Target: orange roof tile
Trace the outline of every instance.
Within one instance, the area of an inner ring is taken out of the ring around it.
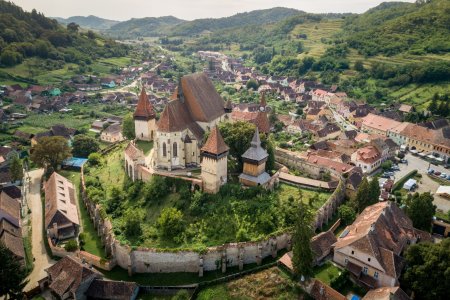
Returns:
[[[136,109],[134,113],[134,117],[140,119],[146,119],[146,120],[155,118],[155,113],[153,109],[152,105],[149,100],[145,90],[143,86],[141,92]]]
[[[222,137],[219,130],[217,126],[215,126],[211,132],[206,142],[202,148],[201,149],[202,152],[206,152],[212,154],[218,155],[227,152],[229,149]]]

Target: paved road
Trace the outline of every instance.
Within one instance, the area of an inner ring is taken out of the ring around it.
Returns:
[[[422,178],[419,182],[417,192],[421,193],[428,192],[435,193],[438,188],[441,185],[428,177],[427,172],[430,165],[429,162],[417,156],[413,156],[412,154],[408,153],[405,157],[408,161],[408,165],[404,164],[399,164],[400,170],[401,171],[395,172],[395,181],[400,179],[412,170],[417,169],[420,174],[422,174]],[[436,208],[446,212],[450,210],[450,200],[440,196],[434,195],[434,204],[438,207]],[[431,165],[431,168],[437,171],[448,173],[450,173],[450,170],[447,170],[441,166]]]
[[[44,270],[55,263],[47,254],[44,242],[43,231],[43,215],[40,191],[41,178],[43,174],[43,169],[40,169],[29,172],[30,180],[28,197],[27,201],[31,211],[32,233],[32,254],[35,259],[34,264],[34,269],[28,278],[29,282],[25,288],[25,290],[29,290],[37,286],[38,280],[44,278],[46,274]]]

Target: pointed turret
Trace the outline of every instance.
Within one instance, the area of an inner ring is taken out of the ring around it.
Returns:
[[[219,156],[229,151],[229,147],[227,146],[220,133],[217,126],[215,126],[211,132],[206,142],[202,148],[201,147],[202,154],[211,154],[217,156]]]
[[[147,95],[144,87],[142,87],[138,102],[136,109],[134,113],[134,119],[145,120],[153,119],[156,117],[152,104],[151,104]]]
[[[245,160],[243,161],[248,160],[259,162],[264,160],[267,159],[268,155],[267,151],[261,146],[261,144],[258,127],[256,130],[251,142],[251,147],[241,156]]]
[[[270,180],[270,176],[265,170],[265,166],[269,155],[266,150],[262,148],[258,129],[257,127],[251,142],[251,147],[242,155],[242,159],[244,163],[243,170],[239,177],[241,183],[247,186],[257,186],[259,185],[266,186]]]

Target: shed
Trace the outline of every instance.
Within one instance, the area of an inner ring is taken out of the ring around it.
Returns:
[[[416,180],[412,179],[408,179],[403,186],[403,189],[405,189],[409,191],[410,191],[416,186],[417,182]]]

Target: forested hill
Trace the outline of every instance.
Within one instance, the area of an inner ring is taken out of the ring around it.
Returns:
[[[347,18],[343,28],[349,46],[356,49],[362,54],[370,56],[380,54],[389,56],[405,52],[418,55],[429,53],[445,53],[450,52],[450,0],[422,0],[415,3],[394,2],[388,3],[383,3],[363,14],[354,16]]]
[[[115,25],[119,23],[120,23],[120,21],[110,20],[101,18],[96,16],[91,15],[89,16],[74,16],[64,19],[66,18],[60,18],[56,17],[53,19],[55,19],[60,23],[66,25],[73,22],[79,25],[84,28],[88,29],[101,30],[106,30]]]
[[[140,37],[159,36],[167,34],[172,27],[186,21],[170,16],[165,16],[161,17],[134,18],[127,21],[121,22],[112,26],[104,32],[113,37],[118,38],[122,38],[126,39]]]
[[[10,2],[0,0],[0,66],[12,66],[21,63],[25,58],[32,57],[37,57],[55,62],[67,62],[79,64],[90,64],[94,59],[119,56],[123,56],[128,51],[128,47],[100,37],[91,31],[84,33],[78,32],[78,25],[70,26],[66,27],[58,24],[56,20],[48,18],[34,10],[31,12],[25,12],[19,7]]]
[[[199,19],[183,23],[174,27],[169,34],[176,36],[186,36],[199,34],[205,31],[213,31],[236,27],[252,25],[260,25],[279,21],[300,13],[301,11],[294,9],[279,7],[269,9],[250,11],[252,12],[241,13],[228,17],[213,19]]]

